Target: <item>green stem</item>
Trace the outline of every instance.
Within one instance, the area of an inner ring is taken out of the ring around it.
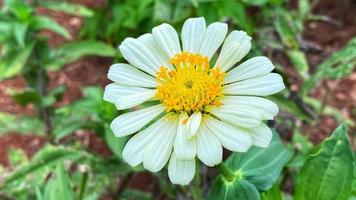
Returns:
[[[222,162],[218,165],[217,166],[217,167],[219,171],[224,177],[226,180],[230,182],[234,180],[236,177],[232,171]]]
[[[194,200],[201,200],[202,198],[202,193],[200,185],[201,181],[201,166],[198,161],[197,163],[195,177],[193,183],[193,189],[192,193],[193,197]]]
[[[88,178],[88,172],[84,172],[82,175],[80,184],[80,188],[78,198],[78,200],[82,200],[83,199],[86,187]]]

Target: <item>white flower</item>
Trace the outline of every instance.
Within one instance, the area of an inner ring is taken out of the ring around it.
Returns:
[[[212,23],[207,28],[203,17],[187,19],[183,26],[181,36],[181,44],[177,33],[171,25],[163,24],[153,28],[152,33],[145,34],[136,39],[128,38],[123,41],[119,48],[123,56],[130,64],[115,64],[110,67],[108,78],[114,82],[105,88],[104,99],[115,104],[118,110],[129,109],[148,101],[157,102],[152,106],[143,108],[120,115],[111,123],[111,128],[116,136],[120,137],[134,134],[123,149],[123,157],[131,166],[136,166],[142,163],[145,168],[153,172],[160,171],[169,161],[168,168],[169,179],[174,183],[185,185],[193,179],[195,172],[195,161],[196,157],[208,166],[214,166],[222,162],[222,147],[232,151],[245,152],[253,145],[261,147],[268,147],[272,137],[272,131],[262,122],[272,119],[278,112],[277,104],[262,97],[280,92],[285,87],[280,75],[270,72],[275,68],[269,59],[262,56],[249,59],[236,67],[234,67],[249,51],[251,47],[250,37],[244,31],[233,31],[227,36],[227,25],[219,22]],[[222,44],[222,48],[214,64],[212,58]]]

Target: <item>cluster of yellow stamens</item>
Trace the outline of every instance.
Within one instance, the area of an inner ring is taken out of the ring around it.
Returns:
[[[221,89],[224,77],[224,73],[220,72],[219,68],[210,68],[209,62],[208,58],[198,54],[184,52],[174,56],[169,62],[175,67],[173,70],[169,70],[169,68],[161,66],[157,73],[157,78],[158,84],[156,96],[166,107],[167,111],[174,111],[179,112],[184,111],[190,113],[197,111],[203,111],[206,106],[213,105],[218,106],[222,104],[216,98],[222,96]]]

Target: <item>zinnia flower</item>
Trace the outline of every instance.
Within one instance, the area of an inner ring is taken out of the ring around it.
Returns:
[[[275,68],[268,58],[261,56],[249,59],[236,67],[234,67],[249,51],[251,47],[251,39],[244,31],[233,31],[226,37],[228,29],[227,24],[218,22],[213,23],[206,27],[204,17],[187,19],[183,26],[181,34],[181,44],[177,33],[173,27],[167,24],[163,24],[153,28],[152,33],[145,34],[137,38],[126,38],[119,47],[120,51],[129,64],[120,63],[112,65],[108,73],[108,78],[114,82],[105,87],[104,99],[115,104],[118,110],[137,108],[120,115],[110,124],[115,136],[120,137],[135,134],[130,138],[123,151],[123,159],[132,166],[136,166],[142,163],[147,170],[154,172],[161,170],[168,163],[168,174],[172,183],[186,185],[193,179],[195,172],[196,157],[207,166],[214,166],[222,162],[223,147],[231,151],[245,152],[253,145],[261,147],[267,147],[272,137],[272,132],[262,121],[271,120],[278,112],[277,104],[262,97],[280,92],[284,87],[281,76],[275,73],[269,73]],[[213,57],[222,44],[219,56]]]

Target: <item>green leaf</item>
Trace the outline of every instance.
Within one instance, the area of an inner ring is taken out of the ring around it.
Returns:
[[[85,152],[69,148],[63,147],[55,147],[50,145],[43,148],[37,152],[29,163],[22,165],[17,168],[8,176],[1,180],[0,184],[0,188],[5,186],[18,180],[25,178],[31,174],[42,170],[42,169],[46,168],[50,165],[57,165],[65,160],[70,159],[75,159],[82,158],[89,159],[90,155]]]
[[[245,179],[255,185],[258,189],[262,191],[266,191],[272,187],[274,183],[277,179],[282,169],[287,163],[290,159],[292,155],[292,152],[286,149],[281,142],[277,132],[275,130],[273,134],[273,139],[271,143],[267,148],[253,147],[245,153],[238,153],[236,152],[231,155],[226,162],[227,166],[232,170],[237,173],[242,175]]]
[[[31,103],[38,103],[40,100],[40,96],[36,90],[30,89],[26,89],[22,91],[18,91],[12,92],[10,93],[11,97],[15,100],[15,102],[23,106],[25,106]]]
[[[324,141],[320,150],[315,154],[310,156],[305,162],[297,179],[297,183],[295,197],[296,200],[343,200],[348,198],[351,192],[351,188],[353,177],[354,163],[350,144],[348,140],[346,125],[341,125],[333,132],[332,136]]]
[[[16,17],[18,19],[21,21],[25,21],[29,19],[30,18],[33,11],[33,10],[27,2],[22,0],[5,0],[4,3],[4,10],[8,10],[12,12]]]
[[[352,72],[356,65],[356,38],[352,38],[345,47],[338,51],[332,54],[333,55],[322,63],[316,68],[317,70],[313,76],[304,83],[301,92],[304,97],[321,79],[326,78],[332,78],[334,79],[346,76]]]
[[[60,163],[56,168],[54,180],[51,180],[47,185],[45,191],[45,199],[52,200],[73,200],[74,198],[74,194],[72,189],[71,186],[69,177],[62,163]]]
[[[277,133],[274,130],[273,137],[271,144],[267,148],[253,147],[249,149],[246,153],[234,153],[225,161],[226,165],[233,173],[235,177],[231,182],[222,176],[217,177],[213,184],[212,188],[208,195],[208,199],[259,199],[258,191],[266,191],[271,188],[279,176],[282,169],[290,159],[292,155],[292,152],[286,149],[281,142]]]
[[[70,3],[66,2],[41,2],[40,5],[48,9],[62,12],[73,15],[87,17],[92,17],[94,14],[94,12],[90,9],[84,6],[77,4]]]
[[[3,56],[2,57],[0,61],[0,80],[10,78],[15,76],[21,73],[24,66],[26,65],[29,58],[32,52],[35,43],[31,43],[31,44],[20,50],[12,53],[11,55]]]
[[[273,23],[282,41],[285,46],[291,49],[298,49],[299,47],[298,40],[297,42],[296,35],[296,29],[293,25],[293,20],[291,16],[287,10],[281,9],[276,9],[275,12],[277,16]]]
[[[17,42],[20,46],[20,47],[24,47],[25,45],[26,36],[28,28],[28,23],[15,23],[14,26],[14,35]]]
[[[45,132],[45,127],[41,120],[35,117],[17,115],[5,113],[0,112],[0,135],[2,134],[14,132],[18,133],[31,134],[38,134],[43,135]]]
[[[269,1],[267,0],[243,0],[241,1],[249,5],[257,6],[261,6],[267,3]]]
[[[294,50],[289,50],[286,52],[288,56],[294,67],[302,78],[304,79],[308,79],[309,77],[309,67],[308,62],[306,56],[304,52],[299,50],[300,49],[292,49]]]
[[[126,137],[115,137],[108,124],[107,126],[106,124],[105,129],[105,140],[111,150],[115,155],[121,159],[122,159],[122,152],[128,138]]]
[[[42,30],[46,29],[58,34],[66,38],[66,39],[70,39],[71,37],[70,33],[61,25],[59,24],[54,20],[48,17],[44,16],[34,16],[32,19],[31,24],[30,26],[34,29],[39,31]]]
[[[88,55],[97,56],[112,57],[115,55],[116,51],[113,47],[102,42],[91,40],[84,40],[82,41],[78,41],[70,43],[68,43],[61,47],[57,50],[55,58],[50,62],[46,64],[47,69],[51,69],[58,70],[59,69],[66,64],[73,62],[85,56],[90,56]]]
[[[23,150],[21,149],[16,149],[12,147],[11,147],[8,152],[8,157],[10,164],[14,169],[15,167],[28,162],[28,160],[27,156]]]
[[[262,193],[261,198],[263,200],[283,200],[282,193],[280,189],[279,190],[279,185],[277,184],[275,184],[271,189],[266,192]]]
[[[218,179],[213,182],[211,191],[208,194],[208,200],[229,200],[233,199],[244,200],[259,200],[260,198],[259,193],[256,187],[247,181],[245,180],[230,182],[227,181],[221,177],[218,178]]]

